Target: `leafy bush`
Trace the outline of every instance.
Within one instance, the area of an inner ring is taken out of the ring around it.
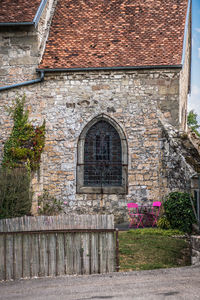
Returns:
[[[20,167],[24,165],[31,170],[35,170],[39,168],[39,166],[42,150],[43,152],[45,141],[45,122],[43,122],[42,126],[34,126],[28,122],[29,111],[24,109],[25,101],[25,95],[21,98],[17,97],[12,107],[8,107],[8,111],[12,118],[14,123],[11,134],[4,146],[4,153],[2,165],[7,168],[16,168]]]
[[[38,197],[38,214],[41,215],[58,215],[64,211],[63,203],[59,200],[58,200],[54,197],[50,195],[48,191],[44,190],[43,194]],[[65,205],[65,202],[64,203]]]
[[[26,169],[22,168],[13,169],[13,170],[2,168],[0,171],[0,218],[4,218],[19,217],[25,215],[30,215],[31,211],[32,199],[30,191],[29,192],[30,179],[29,175]]]
[[[187,193],[177,192],[173,192],[168,195],[164,204],[165,213],[168,220],[172,229],[178,229],[184,232],[186,232],[190,233],[192,229],[192,225],[195,221],[195,218],[190,199],[190,195]]]
[[[157,227],[161,229],[170,229],[170,223],[165,215],[162,216],[162,218],[161,216],[157,222]]]

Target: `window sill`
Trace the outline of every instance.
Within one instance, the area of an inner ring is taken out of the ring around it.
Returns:
[[[77,193],[80,194],[127,194],[127,188],[122,186],[103,187],[89,187],[83,186],[78,188],[77,189]]]

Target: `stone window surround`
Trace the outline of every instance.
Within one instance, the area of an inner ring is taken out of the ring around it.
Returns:
[[[77,170],[76,174],[77,174],[76,178],[77,182],[77,193],[82,194],[127,194],[127,183],[128,161],[128,153],[127,140],[122,128],[118,125],[116,121],[105,114],[100,114],[87,123],[87,124],[83,129],[81,133],[78,141],[77,150]],[[103,120],[111,124],[115,128],[118,133],[120,137],[122,150],[122,186],[100,187],[89,187],[84,186],[84,148],[85,138],[88,131],[94,124],[102,120]]]

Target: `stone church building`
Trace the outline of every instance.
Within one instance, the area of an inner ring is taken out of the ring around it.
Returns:
[[[160,199],[169,192],[175,190],[188,190],[190,186],[190,178],[197,171],[196,162],[197,151],[187,133],[187,98],[190,86],[191,38],[191,9],[189,0],[5,0],[1,0],[0,5],[0,155],[2,159],[3,146],[12,128],[12,122],[5,109],[17,95],[26,94],[26,104],[30,112],[30,118],[39,125],[46,119],[46,142],[39,172],[33,176],[32,183],[34,192],[33,213],[37,209],[37,195],[45,189],[58,198],[66,202],[66,212],[90,213],[105,212],[114,213],[117,221],[122,220],[126,214],[126,206],[128,202],[148,203]]]

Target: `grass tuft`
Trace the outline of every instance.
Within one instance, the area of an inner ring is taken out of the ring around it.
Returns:
[[[119,243],[120,265],[120,271],[135,270],[144,270],[175,267],[190,265],[189,245],[186,239],[180,239],[179,236],[182,237],[185,235],[179,230],[166,230],[154,228],[147,228],[143,229],[130,230],[125,232],[119,232]]]

